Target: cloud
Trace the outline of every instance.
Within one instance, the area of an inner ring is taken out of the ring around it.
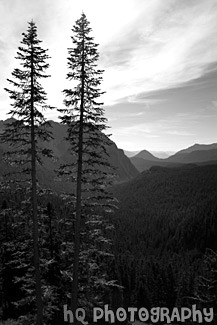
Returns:
[[[53,77],[53,85],[49,87],[50,97],[54,96],[52,88],[60,91],[60,85],[55,80],[62,80],[61,84],[65,82],[67,49],[70,45],[71,28],[83,9],[91,23],[96,41],[100,43],[100,67],[105,68],[103,87],[107,92],[103,99],[107,105],[116,103],[122,99],[128,97],[130,102],[134,98],[141,101],[138,96],[141,93],[162,89],[168,89],[202,76],[208,64],[217,58],[217,41],[215,35],[217,27],[216,17],[217,9],[217,3],[212,0],[190,1],[170,0],[121,0],[117,1],[85,0],[78,1],[58,0],[54,1],[46,0],[9,0],[5,1],[0,0],[0,27],[4,37],[3,41],[8,42],[10,49],[5,50],[1,58],[13,57],[20,40],[22,32],[26,30],[27,23],[31,18],[35,19],[38,25],[39,37],[44,41],[45,47],[50,48],[51,60],[51,73]],[[61,101],[59,96],[57,100],[59,106]]]
[[[50,68],[48,72],[52,77],[45,81],[45,88],[48,93],[49,103],[60,108],[63,104],[62,90],[68,86],[65,78],[67,70],[67,48],[71,46],[71,29],[83,9],[86,14],[93,30],[92,34],[99,45],[100,55],[99,67],[105,70],[102,87],[106,92],[102,99],[106,105],[106,115],[114,131],[115,141],[119,143],[132,142],[135,149],[135,142],[142,148],[147,144],[158,150],[162,148],[173,149],[177,146],[183,146],[197,137],[197,142],[201,139],[208,140],[216,138],[216,119],[217,45],[216,33],[217,29],[217,0],[190,0],[186,1],[174,0],[70,0],[15,0],[0,0],[0,26],[1,30],[0,43],[1,82],[2,88],[8,86],[6,80],[17,65],[15,57],[18,46],[27,27],[27,22],[33,18],[37,22],[39,38],[43,41],[42,46],[49,49],[50,61]],[[3,89],[0,95],[1,107],[1,114],[9,110],[9,100]],[[167,143],[170,139],[172,143],[170,148]],[[48,118],[56,117],[55,112]]]
[[[189,113],[177,113],[160,118],[154,114],[149,116],[144,115],[140,116],[135,116],[133,120],[128,120],[125,126],[118,127],[115,123],[112,128],[113,132],[113,139],[120,145],[124,138],[135,139],[137,145],[136,148],[141,145],[142,140],[145,143],[149,139],[154,141],[154,139],[160,139],[161,142],[163,138],[164,139],[172,139],[173,142],[177,141],[177,143],[181,139],[193,139],[199,137],[200,127],[200,120],[205,118],[209,120],[209,116],[204,114],[204,112],[199,111],[195,113],[187,112]],[[158,150],[160,150],[161,146],[157,146]]]
[[[212,102],[212,106],[213,110],[217,110],[217,100],[213,101]]]
[[[166,99],[164,98],[154,98],[154,95],[151,99],[150,96],[145,91],[144,93],[140,93],[132,95],[133,96],[128,96],[123,99],[120,99],[120,101],[128,101],[130,103],[141,104],[145,104],[147,109],[151,108],[150,107],[150,106],[158,104],[166,101]],[[154,93],[155,95],[155,92]]]
[[[170,131],[166,131],[165,133],[170,135],[181,136],[190,136],[195,135],[194,133],[186,131],[171,130]]]
[[[216,17],[217,11],[217,3],[212,1],[191,1],[185,2],[180,5],[180,1],[175,1],[165,0],[162,6],[162,1],[155,1],[148,11],[145,5],[140,15],[119,37],[107,44],[102,50],[102,61],[108,69],[105,74],[107,87],[111,90],[111,95],[117,100],[121,97],[134,95],[142,92],[160,89],[167,89],[173,87],[200,77],[204,74],[207,65],[216,60],[217,54],[217,42],[215,36],[217,25]]]

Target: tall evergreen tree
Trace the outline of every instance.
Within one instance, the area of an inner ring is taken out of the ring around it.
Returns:
[[[89,23],[84,13],[82,13],[81,18],[77,20],[72,30],[73,34],[72,38],[73,47],[69,48],[68,67],[69,71],[66,78],[72,82],[74,89],[64,89],[65,99],[64,101],[66,108],[59,111],[62,112],[61,121],[68,126],[68,130],[67,139],[70,143],[73,157],[71,162],[61,168],[63,174],[69,175],[69,178],[76,183],[75,190],[75,231],[74,248],[73,271],[72,300],[72,309],[76,310],[78,303],[79,256],[80,250],[81,220],[86,220],[87,223],[94,222],[98,226],[101,221],[97,220],[97,213],[110,207],[111,199],[109,194],[106,190],[106,186],[110,181],[109,176],[111,172],[110,166],[107,160],[106,146],[109,145],[109,140],[103,132],[107,129],[106,124],[107,120],[104,115],[103,103],[99,101],[99,97],[104,93],[100,90],[103,70],[97,69],[97,62],[99,57],[98,48],[98,44],[94,43],[92,35],[90,36],[91,30]],[[95,215],[95,221],[87,221],[87,215],[91,216]]]
[[[43,308],[40,269],[39,242],[38,234],[37,195],[37,163],[41,163],[41,158],[43,155],[50,156],[51,152],[41,146],[39,142],[47,141],[51,136],[49,129],[49,124],[43,115],[42,110],[53,107],[46,105],[47,96],[43,87],[40,82],[40,79],[49,77],[45,72],[49,65],[47,62],[48,57],[47,51],[40,46],[41,40],[38,39],[37,32],[37,28],[35,23],[32,21],[28,23],[27,33],[22,33],[23,37],[21,44],[18,48],[17,57],[20,63],[20,68],[16,68],[12,73],[13,79],[8,79],[9,83],[12,85],[13,89],[4,89],[9,93],[10,97],[13,101],[12,108],[9,113],[13,119],[7,124],[1,137],[1,141],[9,142],[12,148],[7,154],[8,161],[20,168],[19,169],[20,174],[24,172],[28,175],[31,175],[31,195],[32,207],[33,229],[32,231],[34,250],[35,286],[36,293],[37,325],[43,324]]]

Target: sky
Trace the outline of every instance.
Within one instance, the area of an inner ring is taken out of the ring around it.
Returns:
[[[151,151],[177,151],[197,143],[207,144],[217,142],[217,0],[31,0],[0,0],[0,69],[0,120],[7,119],[11,101],[4,87],[9,87],[7,79],[11,77],[12,70],[19,64],[15,58],[18,47],[22,39],[22,33],[27,31],[28,21],[34,20],[38,28],[38,37],[42,40],[41,47],[49,49],[50,63],[49,73],[52,76],[45,81],[45,89],[48,94],[48,103],[62,109],[64,97],[61,91],[69,85],[66,80],[67,66],[67,48],[71,46],[72,27],[83,11],[86,15],[92,29],[91,34],[99,45],[100,58],[98,64],[99,68],[104,69],[102,88],[106,93],[103,97],[105,112],[110,128],[111,138],[119,148],[132,151],[145,149]],[[46,114],[47,118],[58,121],[58,112],[54,110]]]

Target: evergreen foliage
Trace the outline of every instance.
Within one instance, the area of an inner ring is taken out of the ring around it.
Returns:
[[[99,57],[97,46],[90,34],[91,30],[88,20],[83,12],[81,18],[77,20],[72,30],[73,34],[72,39],[73,47],[69,48],[68,67],[69,71],[66,78],[71,81],[74,87],[69,89],[64,89],[66,109],[60,110],[62,114],[61,118],[62,122],[68,126],[67,140],[69,141],[72,155],[72,161],[62,166],[59,174],[68,175],[69,179],[76,184],[74,192],[75,202],[75,239],[73,265],[72,309],[75,311],[78,304],[78,281],[83,281],[79,278],[80,270],[84,268],[81,264],[79,267],[79,254],[81,258],[80,264],[85,255],[87,259],[87,247],[80,247],[81,231],[87,233],[86,229],[91,227],[91,225],[95,225],[93,232],[89,231],[92,237],[92,241],[85,239],[93,244],[98,236],[98,246],[101,237],[104,246],[108,243],[101,234],[104,222],[101,216],[102,212],[105,219],[105,210],[111,211],[111,205],[112,198],[107,191],[108,186],[111,181],[111,169],[107,159],[106,145],[110,144],[106,137],[102,132],[106,130],[106,124],[107,120],[104,116],[103,103],[99,101],[99,97],[104,93],[99,89],[102,79],[102,70],[97,69],[97,61]],[[95,272],[100,263],[96,263],[96,255],[97,245],[92,248],[88,249],[89,267],[89,272],[86,265],[85,269],[88,273],[95,268]],[[99,281],[95,273],[95,286],[92,282],[92,290]],[[94,277],[88,276],[85,278],[91,283]],[[81,242],[85,242],[84,237]],[[80,288],[84,292],[84,287]],[[92,259],[95,254],[95,260]],[[80,252],[82,249],[82,257]]]
[[[196,303],[199,309],[213,306],[215,309],[216,243],[216,220],[217,166],[205,166],[191,169],[161,169],[148,172],[131,182],[116,187],[115,194],[119,199],[120,207],[110,221],[116,228],[111,230],[108,222],[106,231],[105,222],[96,224],[94,215],[92,224],[88,223],[91,218],[82,218],[81,251],[79,261],[81,268],[79,279],[79,304],[89,311],[92,307],[107,303],[116,308],[122,306],[126,308],[131,306],[149,308],[159,306],[171,308],[191,305]],[[28,213],[30,192],[28,188],[0,183],[2,191],[0,198],[0,237],[1,257],[0,284],[2,289],[0,297],[0,309],[3,320],[25,316],[27,324],[31,324],[32,301],[34,286],[31,258],[28,243],[32,240],[30,234],[32,223]],[[75,219],[71,217],[75,211],[71,198],[64,195],[60,197],[45,190],[38,195],[39,215],[39,230],[41,241],[41,271],[44,299],[46,324],[64,324],[62,305],[70,305],[74,245],[72,235]],[[103,237],[114,241],[113,246],[114,258],[110,256],[110,243],[102,244]],[[116,279],[123,288],[122,293],[116,286],[108,279]],[[193,237],[192,228],[197,229]],[[207,253],[206,248],[210,249]]]
[[[38,38],[36,24],[32,20],[28,27],[27,32],[22,34],[23,38],[21,44],[18,48],[17,57],[20,63],[20,68],[15,68],[12,74],[13,79],[7,79],[13,88],[11,89],[5,88],[13,102],[11,104],[12,108],[8,113],[11,117],[10,122],[7,123],[1,136],[1,141],[9,143],[12,148],[7,154],[5,158],[9,160],[14,165],[24,167],[18,171],[30,173],[32,167],[30,167],[32,161],[31,156],[34,152],[37,162],[41,163],[41,156],[46,155],[50,156],[51,152],[39,146],[39,141],[48,141],[51,137],[51,133],[48,129],[49,125],[42,112],[47,109],[53,109],[46,104],[47,96],[45,90],[38,80],[49,77],[45,72],[49,65],[46,61],[50,57],[45,53],[48,52],[39,46],[41,42]],[[31,147],[34,143],[34,148]]]
[[[38,38],[36,24],[32,20],[28,25],[27,33],[23,33],[23,37],[21,44],[18,48],[17,57],[20,63],[20,68],[15,68],[12,74],[13,79],[8,79],[13,89],[5,88],[13,102],[11,103],[12,108],[9,113],[13,119],[6,126],[1,136],[1,141],[5,142],[9,142],[12,148],[6,156],[12,164],[18,167],[18,172],[21,173],[31,174],[31,201],[32,219],[32,233],[34,252],[35,288],[37,318],[36,325],[42,325],[43,321],[43,308],[41,282],[40,267],[38,223],[37,188],[37,178],[36,167],[37,163],[41,163],[41,155],[51,156],[51,152],[45,148],[39,147],[39,141],[48,141],[51,135],[47,128],[49,126],[41,110],[52,107],[46,106],[46,93],[39,81],[42,78],[48,78],[45,72],[49,65],[46,61],[49,58],[46,52],[40,45],[41,41]],[[28,247],[32,243],[24,241]],[[24,251],[20,254],[24,256]]]
[[[196,167],[190,166],[175,168],[168,168],[154,167],[143,173],[135,179],[125,184],[114,186],[114,195],[120,200],[119,208],[115,214],[113,219],[116,235],[114,244],[116,267],[116,275],[119,283],[124,287],[123,294],[125,308],[132,306],[141,306],[150,307],[159,306],[171,308],[175,306],[191,306],[196,301],[191,299],[194,292],[199,297],[205,297],[209,303],[201,300],[200,307],[205,308],[212,305],[215,309],[214,297],[215,287],[215,258],[217,246],[216,234],[217,224],[216,206],[217,180],[217,165]],[[206,248],[215,251],[204,259],[206,254]],[[211,282],[214,290],[208,287]]]
[[[202,262],[203,272],[200,276],[198,276],[196,280],[195,291],[195,296],[193,300],[194,301],[196,301],[197,305],[201,308],[213,308],[215,320],[213,324],[217,324],[217,253],[211,249],[207,249],[206,254],[205,254]]]
[[[70,175],[70,181],[77,181],[78,156],[81,151],[82,155],[82,193],[86,200],[85,203],[89,201],[91,206],[95,198],[100,205],[99,198],[99,193],[105,193],[105,186],[108,182],[108,178],[111,177],[111,168],[107,161],[107,156],[106,145],[110,145],[110,141],[102,132],[109,128],[106,126],[107,120],[104,115],[103,103],[99,101],[99,97],[104,93],[99,88],[101,83],[103,70],[97,69],[97,61],[99,57],[97,46],[93,41],[93,37],[90,36],[91,29],[84,13],[72,29],[73,34],[72,38],[73,48],[68,49],[69,56],[68,59],[68,68],[67,79],[74,85],[74,89],[64,89],[65,99],[64,101],[66,108],[59,110],[62,114],[60,117],[62,123],[68,125],[68,130],[67,139],[70,143],[70,149],[73,157],[71,162],[67,165],[61,165],[62,173]],[[83,193],[87,193],[86,197]]]

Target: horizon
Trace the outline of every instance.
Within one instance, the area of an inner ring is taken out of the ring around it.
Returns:
[[[167,150],[154,150],[145,148],[130,150],[128,150],[124,148],[119,147],[116,142],[111,139],[117,146],[117,147],[125,152],[125,155],[129,157],[129,158],[134,156],[142,151],[147,151],[153,155],[158,158],[165,159],[163,158],[162,158],[161,154],[167,154],[168,156],[173,155],[180,151],[187,149],[196,145],[205,145],[209,146],[215,144],[217,144],[217,142],[209,143],[194,143],[187,147],[179,148],[179,149],[175,151]],[[58,123],[62,125],[61,121],[49,119],[48,118],[48,122]],[[11,118],[7,118],[4,120],[0,120],[0,124],[2,121],[3,123],[10,119],[15,119],[10,117]],[[134,155],[130,156],[127,155],[126,152],[130,153],[128,154],[134,153]]]
[[[8,94],[2,89],[9,86],[6,79],[11,77],[12,70],[20,64],[15,57],[22,38],[22,33],[27,31],[27,22],[33,19],[38,27],[38,36],[42,41],[42,47],[48,49],[50,67],[48,73],[52,75],[43,84],[48,95],[48,104],[59,108],[63,107],[63,98],[62,90],[71,85],[66,81],[67,65],[67,48],[71,46],[72,27],[83,11],[86,15],[92,29],[91,34],[99,45],[99,68],[104,70],[102,88],[106,93],[103,97],[105,112],[112,135],[111,139],[120,148],[127,151],[171,151],[176,152],[191,146],[196,143],[205,144],[217,143],[217,96],[216,92],[217,78],[217,43],[215,35],[217,30],[217,1],[207,0],[181,2],[177,0],[155,0],[151,2],[147,0],[125,0],[113,1],[87,0],[80,1],[58,0],[54,3],[47,0],[34,0],[30,2],[26,0],[17,0],[15,3],[9,0],[5,3],[0,0],[0,22],[3,32],[0,39],[1,45],[0,57],[1,63],[1,80],[2,90],[0,94],[1,118],[6,119],[10,108],[10,102]],[[54,111],[46,114],[47,118],[58,122],[58,113]]]

